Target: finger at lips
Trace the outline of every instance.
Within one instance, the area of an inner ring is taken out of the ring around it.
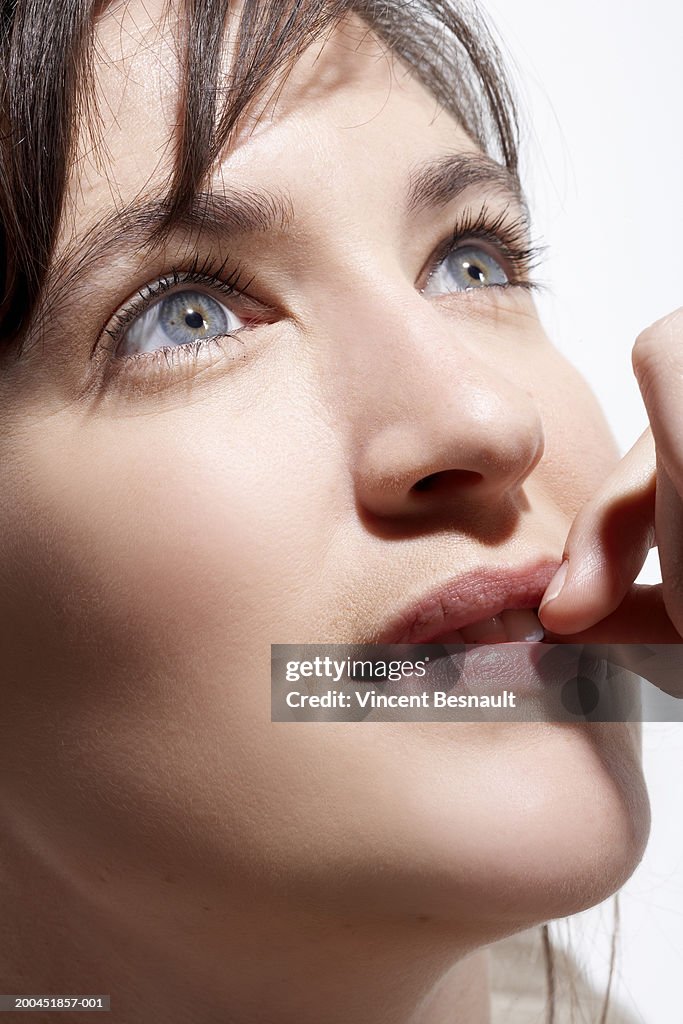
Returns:
[[[558,595],[553,594],[553,583],[549,586],[538,613],[545,628],[561,634],[583,631],[603,619],[617,608],[637,576],[654,541],[655,497],[655,466],[654,443],[650,431],[646,430],[622,460],[596,496],[580,510],[570,530],[565,547],[567,567],[564,585]]]
[[[658,321],[640,334],[633,348],[632,359],[633,367],[646,408],[656,447],[658,461],[665,467],[677,492],[683,495],[683,306],[680,309]]]
[[[666,468],[658,459],[656,505],[656,533],[663,584],[662,589],[663,598],[667,613],[679,633],[683,633],[683,501]]]

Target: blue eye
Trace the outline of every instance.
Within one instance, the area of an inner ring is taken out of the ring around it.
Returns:
[[[173,293],[149,308],[129,324],[119,344],[120,355],[150,352],[167,347],[174,347],[225,335],[238,329],[242,324],[232,311],[205,293],[193,290],[186,290]]]
[[[437,294],[483,288],[488,286],[509,284],[509,278],[498,261],[482,247],[472,244],[465,244],[452,249],[442,260],[429,278],[425,290],[436,289]]]

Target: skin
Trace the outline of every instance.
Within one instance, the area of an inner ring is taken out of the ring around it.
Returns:
[[[0,776],[3,992],[111,992],[115,1020],[356,1024],[483,1024],[488,1018],[485,945],[514,931],[594,905],[622,885],[642,856],[650,824],[636,729],[626,725],[380,723],[308,725],[270,722],[270,643],[350,642],[455,572],[560,557],[571,523],[617,464],[617,450],[590,389],[547,339],[528,291],[421,295],[418,278],[469,196],[406,220],[401,207],[410,164],[450,150],[476,147],[418,81],[351,20],[305,52],[272,106],[245,128],[212,177],[215,190],[246,182],[284,189],[291,196],[296,229],[226,245],[258,280],[251,291],[265,321],[198,368],[99,380],[103,361],[90,352],[116,307],[175,264],[177,250],[97,266],[76,308],[0,379],[1,636],[4,665]],[[153,4],[130,3],[103,18],[96,71],[108,157],[98,164],[83,138],[58,251],[73,247],[104,210],[166,180],[174,107],[173,30]],[[458,470],[416,504],[411,488],[428,474]]]
[[[648,413],[649,425],[622,461],[575,518],[564,548],[560,586],[550,582],[540,614],[544,625],[560,639],[597,645],[610,643],[613,660],[630,669],[636,657],[628,647],[632,643],[679,645],[683,636],[683,564],[680,541],[683,525],[683,420],[680,409],[683,362],[680,351],[683,309],[676,310],[639,334],[632,352],[633,369]],[[677,648],[668,648],[648,665],[647,677],[664,691],[678,698],[683,697],[683,680]],[[649,550],[657,545],[663,583],[651,586],[633,585]]]

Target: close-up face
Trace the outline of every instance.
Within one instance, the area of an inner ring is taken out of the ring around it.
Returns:
[[[270,644],[373,643],[401,611],[441,585],[526,572],[542,590],[559,564],[571,519],[618,460],[616,447],[590,389],[545,335],[533,299],[525,210],[511,174],[487,156],[408,68],[352,17],[309,45],[286,78],[248,116],[212,171],[198,212],[153,248],[141,243],[171,174],[177,109],[176,25],[153,0],[109,8],[98,25],[94,67],[101,144],[81,132],[57,248],[66,268],[53,290],[40,341],[4,369],[0,386],[1,631],[6,673],[1,741],[8,768],[0,800],[17,842],[30,842],[73,888],[167,944],[185,927],[207,955],[239,934],[232,956],[268,955],[264,921],[287,934],[301,916],[392,921],[398,935],[419,917],[436,942],[448,931],[467,947],[600,901],[619,887],[642,856],[649,823],[637,733],[626,724],[370,722],[270,722]],[[259,225],[251,226],[232,200],[239,194],[252,210],[270,192]],[[109,220],[124,209],[128,219],[116,230]]]

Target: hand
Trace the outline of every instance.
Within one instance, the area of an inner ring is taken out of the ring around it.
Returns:
[[[538,614],[550,640],[596,644],[683,644],[683,307],[641,333],[633,349],[633,367],[651,423],[600,490],[579,512],[566,539],[563,565],[547,589]],[[663,583],[652,587],[633,585],[649,551],[657,544]],[[670,666],[653,682],[675,696],[683,696],[683,673]]]

